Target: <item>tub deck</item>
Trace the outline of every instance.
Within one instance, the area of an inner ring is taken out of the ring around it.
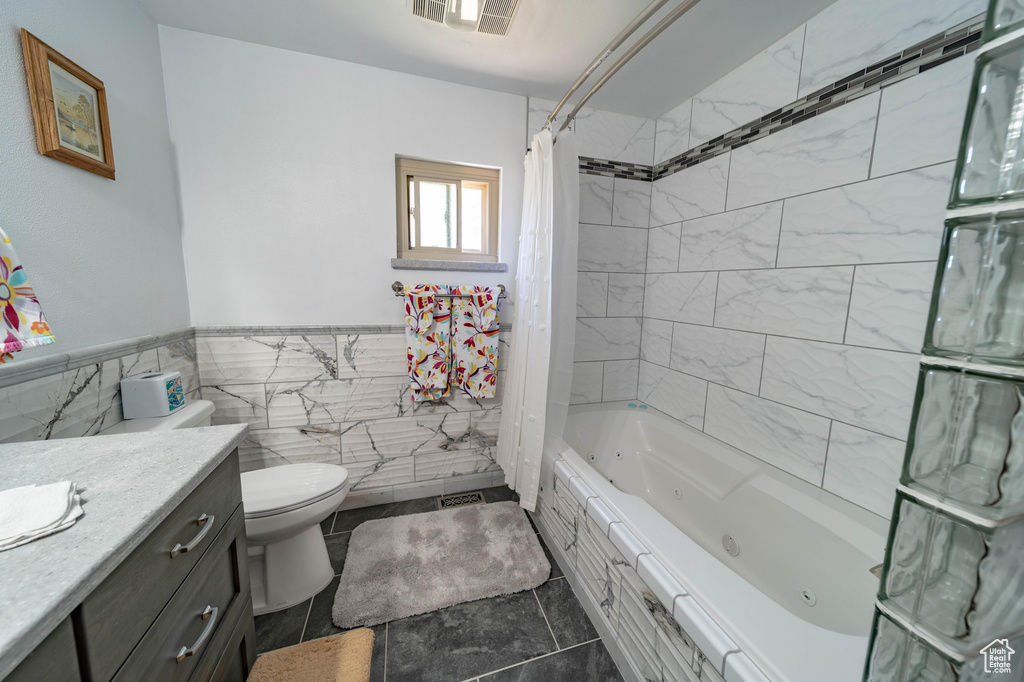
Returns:
[[[883,560],[887,521],[657,412],[605,405],[572,408],[561,456],[577,478],[673,577],[686,592],[769,678],[777,682],[859,682],[863,671],[874,599],[879,582],[868,570]],[[738,542],[740,555],[733,557],[721,542],[726,533]],[[587,516],[601,515],[600,505],[586,505]]]

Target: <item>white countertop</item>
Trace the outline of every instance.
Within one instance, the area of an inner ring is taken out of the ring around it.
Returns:
[[[227,456],[247,434],[247,424],[33,442],[0,445],[0,489],[70,480],[78,485],[85,514],[69,529],[0,553],[0,679],[4,678],[70,614]]]

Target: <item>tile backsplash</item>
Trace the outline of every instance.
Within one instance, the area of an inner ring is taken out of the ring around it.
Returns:
[[[196,399],[199,394],[199,375],[191,329],[167,335],[173,338],[155,347],[152,339],[142,339],[123,344],[120,351],[108,350],[96,361],[15,383],[5,383],[0,389],[0,442],[14,442],[95,435],[101,431],[123,420],[120,391],[120,380],[128,376],[157,371],[177,371],[181,373],[187,399]],[[47,363],[58,360],[60,355],[41,359]]]
[[[618,182],[637,182],[592,174],[613,174],[616,163],[601,167],[600,156],[582,140],[579,283],[573,403],[607,402],[635,398],[760,459],[881,515],[889,516],[911,412],[918,359],[960,129],[962,127],[974,57],[956,57],[668,175],[654,171],[646,231],[637,215],[623,220],[613,206],[621,199]],[[983,1],[841,0],[762,53],[657,120],[651,164],[661,164],[938,33],[960,55]],[[613,277],[644,280],[639,335],[636,332],[636,293],[632,287],[615,288]],[[835,35],[838,26],[856,26],[857,45]],[[637,387],[616,384],[638,362]],[[646,247],[642,268],[635,253]]]

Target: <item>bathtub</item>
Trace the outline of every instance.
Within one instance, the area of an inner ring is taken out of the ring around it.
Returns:
[[[680,587],[772,682],[858,682],[862,675],[878,579],[869,570],[883,560],[888,521],[651,409],[629,408],[625,403],[573,407],[570,411],[557,468],[562,479],[578,477],[574,494],[587,515],[606,515],[606,529],[618,521],[643,545],[632,553],[645,550],[672,576],[661,581],[677,587],[661,587],[660,601],[675,601],[669,592]],[[622,554],[629,561],[651,564],[649,559]]]

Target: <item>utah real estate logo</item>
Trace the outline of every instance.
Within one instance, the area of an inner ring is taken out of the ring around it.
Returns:
[[[984,673],[1004,674],[1012,672],[1011,663],[1011,657],[1016,651],[1010,648],[1008,639],[996,639],[980,651],[984,658]]]

